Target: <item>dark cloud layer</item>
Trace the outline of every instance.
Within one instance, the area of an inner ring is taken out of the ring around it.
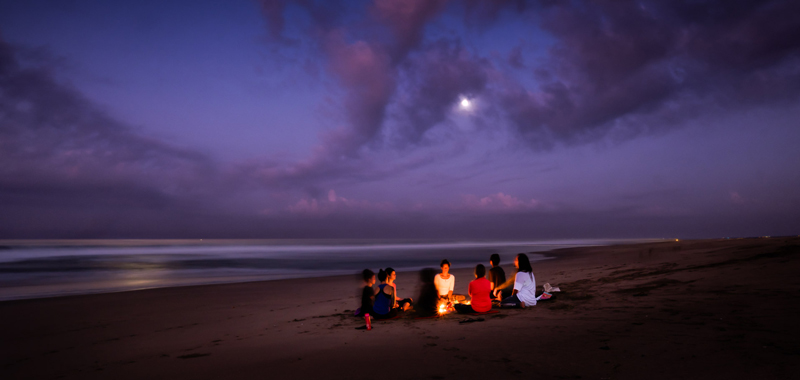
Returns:
[[[507,116],[506,123],[533,147],[546,148],[555,144],[594,141],[609,135],[626,138],[676,125],[711,107],[736,108],[796,99],[800,86],[800,22],[796,16],[800,8],[797,2],[783,0],[761,1],[596,1],[578,2],[470,1],[462,2],[385,0],[367,6],[366,19],[353,24],[329,15],[302,38],[318,39],[329,69],[346,91],[344,105],[349,123],[327,137],[324,146],[334,155],[351,153],[388,136],[401,146],[419,143],[425,132],[445,120],[447,108],[464,95],[484,95],[490,107]],[[499,15],[505,12],[549,32],[555,41],[544,61],[526,64],[520,46],[508,53],[508,65],[523,70],[536,84],[521,84],[506,76],[487,59],[463,49],[461,41],[424,41],[424,31],[443,11],[461,9],[466,28],[489,29],[501,21]],[[285,4],[268,0],[263,7],[271,32],[278,34],[285,24]],[[303,8],[317,21],[326,12],[322,2],[302,2]]]
[[[754,106],[769,102],[795,99],[800,91],[800,19],[794,16],[800,12],[800,4],[795,1],[670,1],[619,1],[557,2],[540,10],[541,25],[557,39],[557,44],[551,48],[548,62],[543,66],[529,68],[541,81],[540,91],[509,85],[501,95],[512,123],[524,138],[536,146],[550,146],[554,141],[577,142],[596,139],[616,128],[630,135],[670,126],[696,115],[697,108]]]
[[[197,152],[168,145],[157,140],[144,137],[129,127],[113,119],[70,87],[57,82],[47,66],[22,66],[16,56],[16,49],[0,40],[0,163],[0,204],[4,209],[3,221],[13,225],[30,218],[44,209],[68,214],[77,210],[86,214],[98,213],[112,215],[135,209],[163,212],[201,192],[195,188],[198,178],[206,178],[215,168],[208,158]]]

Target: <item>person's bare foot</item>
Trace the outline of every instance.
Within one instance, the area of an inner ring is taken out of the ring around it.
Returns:
[[[526,307],[524,302],[520,302],[521,308],[525,308]]]

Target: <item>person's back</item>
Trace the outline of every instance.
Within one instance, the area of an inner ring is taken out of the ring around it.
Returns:
[[[387,284],[382,284],[378,286],[378,290],[375,296],[375,300],[373,305],[373,309],[376,314],[384,315],[389,314],[393,307],[394,301],[393,297],[394,293],[393,287]]]
[[[486,278],[480,277],[470,282],[469,287],[469,293],[471,297],[470,305],[475,312],[486,312],[492,309],[491,294],[491,284]]]
[[[531,264],[526,254],[520,252],[515,259],[515,266],[518,270],[514,280],[514,285],[512,295],[502,300],[500,304],[504,307],[524,307],[536,305],[537,300],[535,295],[536,283]]]
[[[501,285],[502,285],[506,282],[506,278],[505,273],[502,267],[498,266],[493,266],[489,271],[488,277],[488,281],[489,281],[493,289],[500,289]]]
[[[388,277],[387,272],[381,269],[378,274],[378,279],[381,283],[379,286],[374,298],[373,310],[377,319],[390,319],[397,315],[397,310],[394,309],[395,297],[394,288],[390,285],[386,283]]]
[[[536,283],[535,278],[532,272],[527,272],[519,271],[515,277],[515,282],[514,289],[517,290],[516,297],[527,306],[533,306],[537,304],[536,295],[535,297]]]
[[[370,286],[365,286],[362,290],[361,305],[359,314],[361,315],[368,314],[372,313],[373,303],[372,299],[373,295],[373,288]]]
[[[373,272],[369,269],[365,269],[362,273],[363,278],[364,282],[364,287],[362,288],[361,301],[361,305],[358,311],[358,315],[362,316],[366,314],[373,314],[373,302],[374,294],[373,285],[375,281],[375,276]]]

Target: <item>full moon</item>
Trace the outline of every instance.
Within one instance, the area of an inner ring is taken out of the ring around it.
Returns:
[[[469,108],[471,104],[469,100],[465,98],[463,98],[460,104],[462,108],[467,109]]]

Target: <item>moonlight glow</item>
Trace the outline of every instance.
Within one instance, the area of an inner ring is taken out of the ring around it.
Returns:
[[[471,108],[471,102],[467,99],[465,98],[461,100],[460,105],[462,109],[467,109]]]

